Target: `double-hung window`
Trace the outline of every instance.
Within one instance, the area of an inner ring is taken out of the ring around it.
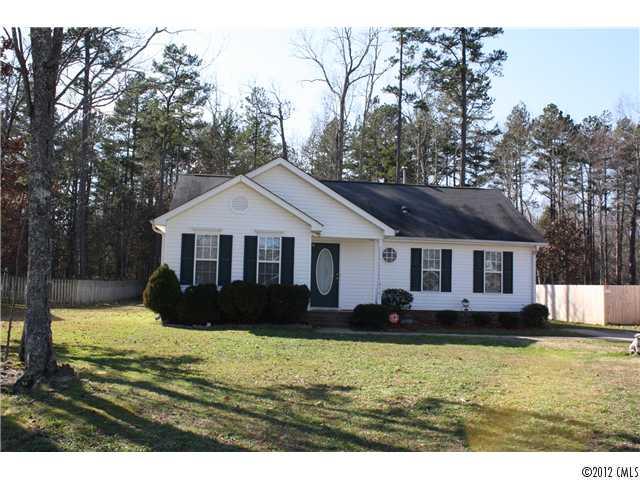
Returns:
[[[422,256],[422,291],[432,291],[439,292],[441,289],[441,249],[423,249]]]
[[[485,265],[484,272],[484,291],[488,293],[502,293],[502,277],[503,273],[502,258],[502,252],[498,251],[484,251],[484,258]]]
[[[218,235],[202,234],[196,234],[195,263],[195,284],[217,284],[217,275],[219,244],[219,239]]]
[[[276,237],[260,236],[258,239],[258,258],[257,279],[259,284],[266,285],[276,284],[280,283],[281,237]]]

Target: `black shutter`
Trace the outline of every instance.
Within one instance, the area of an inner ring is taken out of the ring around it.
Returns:
[[[452,284],[452,249],[441,249],[441,292],[451,292]]]
[[[194,278],[194,256],[195,234],[182,234],[181,245],[180,275],[180,283],[184,285],[192,285]]]
[[[290,285],[294,283],[294,255],[295,237],[282,237],[281,242],[282,249],[281,254],[281,279],[280,283]]]
[[[513,252],[503,252],[503,262],[502,260],[503,268],[503,293],[508,294],[513,294]]]
[[[422,291],[422,249],[418,248],[411,248],[410,273],[410,291]]]
[[[477,251],[477,250],[473,252],[473,293],[484,293],[484,251]]]
[[[219,256],[218,277],[217,282],[218,286],[223,286],[231,282],[231,277],[232,248],[233,238],[231,235],[220,235],[219,240]]]
[[[257,236],[244,236],[244,271],[243,278],[245,282],[256,283],[257,277],[256,273],[257,265]]]

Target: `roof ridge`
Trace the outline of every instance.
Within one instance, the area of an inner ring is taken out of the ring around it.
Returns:
[[[410,184],[396,183],[378,182],[367,180],[337,180],[317,179],[323,183],[329,182],[338,183],[346,183],[369,184],[387,186],[412,187],[444,188],[450,189],[465,190],[501,191],[500,189],[493,187],[464,186],[449,186],[429,184]]]
[[[190,173],[180,173],[177,175],[181,176],[185,176],[204,177],[211,177],[228,178],[232,178],[235,176],[233,175],[213,174]]]

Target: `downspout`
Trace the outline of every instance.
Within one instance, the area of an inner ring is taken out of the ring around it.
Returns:
[[[537,252],[539,247],[535,246],[532,252],[531,259],[532,264],[531,265],[531,272],[532,288],[531,303],[536,303],[536,281],[537,277],[536,273],[537,263],[536,258],[537,260]]]
[[[382,243],[382,239],[376,239],[375,242],[374,255],[375,253],[375,278],[374,299],[374,303],[379,304],[381,301],[381,261]]]

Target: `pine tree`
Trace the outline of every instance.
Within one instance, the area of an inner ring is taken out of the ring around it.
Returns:
[[[513,108],[507,118],[504,133],[497,143],[493,157],[493,171],[496,178],[496,183],[504,192],[518,210],[523,213],[529,209],[525,202],[525,186],[529,183],[530,165],[532,120],[526,106],[521,102]]]
[[[505,51],[498,49],[488,52],[484,51],[484,42],[501,34],[503,29],[497,28],[433,28],[429,30],[412,29],[410,40],[424,47],[418,66],[422,74],[428,76],[434,87],[450,98],[456,107],[459,135],[459,156],[458,185],[466,186],[466,171],[470,129],[481,129],[485,122],[491,119],[491,108],[493,101],[489,94],[491,84],[490,75],[500,75],[501,67],[507,56]]]

